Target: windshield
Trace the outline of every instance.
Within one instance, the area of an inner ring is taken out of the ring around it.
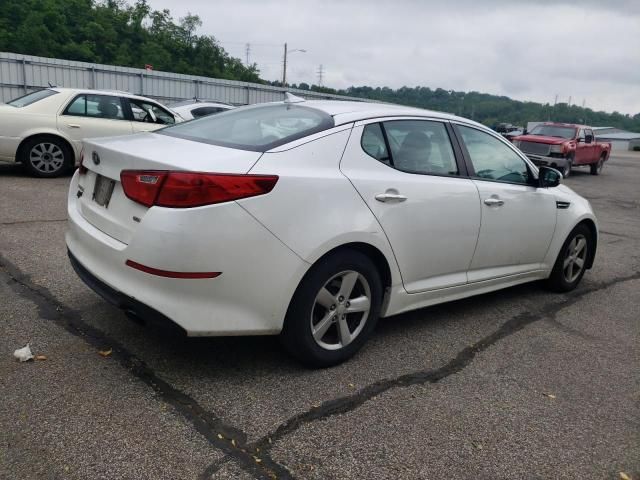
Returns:
[[[537,125],[530,133],[530,135],[546,136],[570,139],[575,138],[575,134],[576,130],[574,127],[566,127],[550,125]]]
[[[44,89],[20,97],[12,100],[6,104],[16,107],[25,107],[50,96],[57,94],[58,92],[48,89]]]
[[[312,108],[287,104],[271,104],[265,105],[238,108],[212,116],[205,117],[163,129],[159,133],[189,140],[252,151],[265,151],[289,142],[333,127],[334,123],[333,118],[325,112]]]

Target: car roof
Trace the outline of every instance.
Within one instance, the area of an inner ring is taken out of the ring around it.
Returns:
[[[487,127],[474,121],[447,113],[406,106],[391,104],[367,102],[332,100],[311,100],[295,103],[295,105],[305,106],[323,111],[332,116],[336,125],[339,125],[373,118],[386,117],[406,116],[432,118],[453,121],[457,121],[478,126],[487,129]]]
[[[53,87],[49,87],[50,90],[56,91],[61,93],[65,92],[72,93],[82,93],[102,95],[115,95],[130,98],[150,100],[157,102],[151,98],[133,94],[125,91],[111,90],[83,89],[75,88]]]

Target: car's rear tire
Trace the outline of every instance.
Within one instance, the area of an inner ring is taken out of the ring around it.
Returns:
[[[551,274],[546,282],[547,288],[556,292],[567,292],[575,289],[581,280],[586,270],[588,261],[593,247],[593,238],[590,230],[585,224],[580,224],[573,229],[565,241],[558,255]]]
[[[28,172],[34,176],[44,178],[50,178],[60,176],[72,170],[74,163],[74,155],[72,150],[66,142],[54,136],[37,136],[27,140],[21,147],[19,159]]]
[[[606,154],[602,154],[600,158],[597,163],[593,164],[590,165],[590,174],[593,175],[599,175],[602,171],[605,162]]]
[[[383,291],[380,275],[371,259],[359,251],[348,249],[343,249],[330,254],[310,269],[301,282],[293,296],[287,312],[281,337],[282,342],[287,351],[303,363],[314,368],[329,367],[343,362],[353,356],[364,344],[374,329],[380,313]]]

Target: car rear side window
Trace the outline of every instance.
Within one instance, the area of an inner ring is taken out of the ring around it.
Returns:
[[[17,98],[10,101],[7,104],[18,108],[27,106],[58,93],[56,91],[49,89],[45,89],[34,92],[28,94]]]
[[[159,133],[189,140],[245,150],[256,151],[265,151],[306,136],[332,128],[335,124],[332,117],[325,112],[317,109],[298,105],[284,104],[273,104],[256,106],[243,107],[218,114],[204,117],[163,129]]]
[[[219,107],[212,107],[208,106],[210,107],[201,107],[191,110],[191,113],[194,118],[198,118],[209,115],[217,113],[227,110]]]
[[[117,120],[124,120],[125,116],[120,97],[104,95],[97,95],[83,94],[77,96],[67,107],[63,113],[65,115],[79,116]]]
[[[440,175],[458,175],[459,173],[453,150],[445,125],[440,122],[424,120],[399,120],[367,125],[364,130],[361,143],[365,152],[380,161],[396,169],[409,173]]]

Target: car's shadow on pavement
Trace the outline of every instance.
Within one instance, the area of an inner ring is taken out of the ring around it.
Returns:
[[[487,335],[514,315],[521,312],[544,296],[549,296],[537,283],[531,283],[481,295],[425,308],[386,318],[380,320],[372,336],[356,358],[361,357],[375,370],[377,364],[383,365],[388,359],[386,355],[378,356],[379,351],[393,352],[407,348],[406,339],[410,338],[421,343],[421,348],[428,350],[430,341],[447,331],[466,330],[466,322],[473,322],[481,337]],[[246,379],[256,378],[263,374],[303,372],[307,369],[286,353],[281,345],[277,336],[201,337],[188,337],[176,334],[174,330],[151,325],[139,325],[131,327],[139,337],[142,349],[138,354],[144,359],[147,354],[156,358],[162,357],[163,366],[175,374],[176,371],[197,369],[199,374],[210,372],[212,376],[226,376],[242,371]],[[131,322],[125,315],[113,312],[119,319],[110,318],[118,322]],[[457,351],[451,351],[450,356],[455,358]],[[469,338],[474,341],[480,338]]]

